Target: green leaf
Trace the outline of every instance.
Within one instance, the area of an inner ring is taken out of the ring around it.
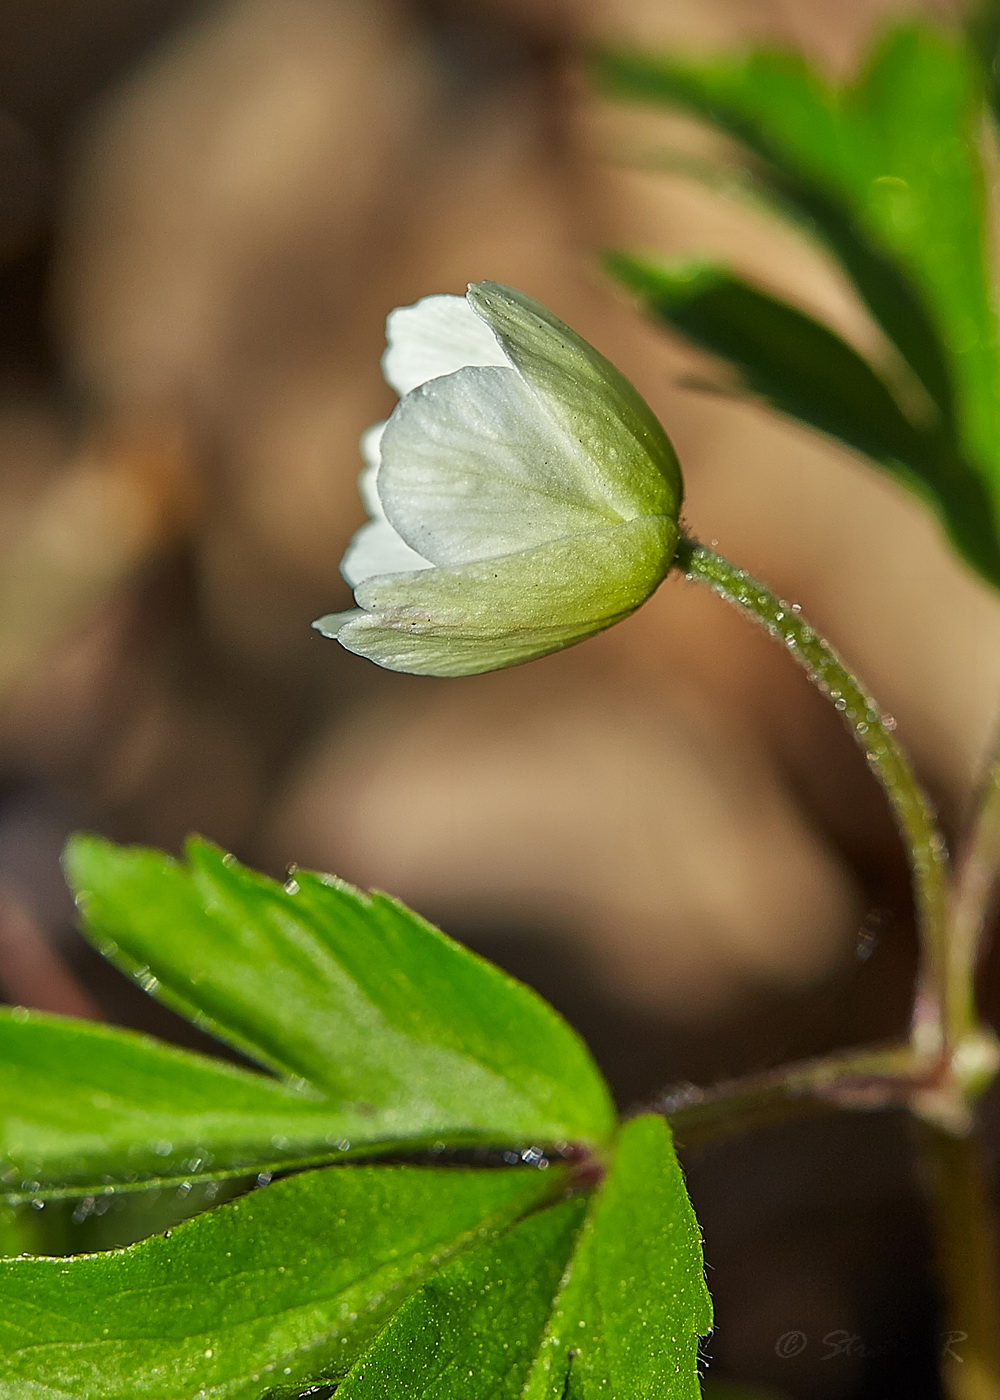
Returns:
[[[125,1250],[76,1258],[0,1260],[0,1400],[189,1400],[255,1400],[263,1393],[285,1397],[336,1384],[347,1400],[386,1395],[474,1400],[608,1400],[697,1398],[697,1344],[712,1324],[697,1227],[664,1120],[649,1115],[625,1125],[604,1183],[590,1196],[560,1200],[566,1173],[350,1166],[298,1175]]]
[[[607,55],[601,71],[610,88],[623,96],[684,106],[739,140],[765,163],[765,174],[849,266],[873,311],[936,398],[943,403],[950,397],[941,349],[958,348],[965,354],[974,329],[984,341],[993,325],[985,251],[983,179],[977,139],[983,98],[977,65],[958,37],[925,24],[907,23],[883,35],[856,81],[839,88],[826,82],[798,53],[766,50],[702,61],[627,53]],[[885,286],[886,258],[894,285]]]
[[[497,1240],[464,1255],[423,1287],[399,1312],[338,1388],[338,1400],[367,1400],[392,1395],[395,1400],[416,1400],[433,1394],[436,1400],[469,1400],[473,1395],[488,1400],[518,1400],[544,1331],[555,1294],[573,1246],[586,1203],[579,1198],[535,1215]]]
[[[726,268],[701,261],[663,265],[621,252],[605,259],[610,272],[640,296],[648,313],[737,369],[746,389],[780,412],[835,438],[883,466],[896,480],[917,494],[936,512],[958,548],[987,576],[1000,582],[1000,542],[992,525],[990,496],[979,475],[952,454],[946,436],[910,421],[886,382],[861,355],[837,335],[801,311],[748,284]]]
[[[703,61],[624,54],[606,56],[601,72],[608,85],[623,96],[684,107],[734,137],[756,156],[775,194],[808,221],[842,263],[866,303],[938,406],[942,432],[950,436],[950,461],[967,461],[987,489],[990,507],[984,528],[996,533],[1000,485],[1000,365],[989,270],[980,130],[984,99],[979,66],[960,36],[914,21],[885,34],[855,82],[836,87],[811,70],[799,54],[767,51]],[[969,513],[975,505],[941,501],[956,538],[965,538],[976,523],[956,521],[956,508]],[[998,584],[998,574],[966,550],[971,563]]]
[[[943,351],[926,306],[887,251],[862,223],[853,194],[858,165],[855,136],[841,111],[840,94],[813,71],[799,53],[764,50],[703,61],[629,53],[607,54],[600,73],[611,91],[631,99],[684,107],[743,144],[762,164],[757,177],[779,208],[784,204],[796,221],[804,220],[841,260],[865,301],[943,410],[950,405],[952,393]]]
[[[661,1118],[647,1114],[624,1125],[611,1170],[595,1198],[536,1363],[524,1391],[524,1400],[561,1400],[567,1384],[573,1400],[601,1400],[642,1396],[646,1400],[697,1400],[700,1394],[697,1372],[697,1341],[711,1329],[711,1305],[704,1279],[700,1233],[673,1150],[669,1128]]]
[[[467,1254],[428,1283],[398,1313],[337,1390],[337,1400],[360,1400],[389,1394],[402,1400],[564,1400],[700,1400],[697,1366],[698,1339],[711,1329],[711,1308],[704,1280],[699,1232],[673,1150],[669,1129],[661,1118],[646,1115],[624,1126],[607,1178],[587,1202],[576,1199],[531,1217],[498,1241]]]
[[[84,1194],[115,1186],[175,1182],[202,1174],[229,1175],[282,1167],[332,1154],[371,1153],[371,1116],[338,1106],[301,1084],[285,1083],[121,1029],[15,1009],[0,1009],[0,1191],[8,1200]]]
[[[65,1259],[0,1260],[0,1400],[190,1400],[253,1400],[274,1383],[304,1381],[320,1372],[340,1377],[397,1308],[426,1277],[459,1253],[502,1230],[560,1188],[559,1173],[359,1166],[308,1173],[283,1181],[123,1251]]]
[[[545,1144],[574,1142],[598,1146],[612,1135],[615,1117],[607,1088],[581,1040],[540,997],[382,894],[367,895],[327,877],[301,872],[284,887],[248,870],[203,840],[189,843],[187,867],[160,853],[77,836],[67,850],[66,867],[88,933],[100,950],[158,998],[300,1088],[305,1084],[355,1124],[351,1143]]]
[[[0,1257],[15,1256],[31,1251],[36,1248],[36,1240],[38,1217],[37,1212],[20,1209],[12,1205],[0,1204]]]
[[[666,265],[618,252],[606,258],[606,265],[622,284],[637,292],[652,314],[705,349],[731,362],[740,372],[746,387],[781,411],[885,463],[920,463],[934,454],[934,439],[907,419],[889,388],[862,356],[838,336],[801,311],[759,290],[718,264],[694,262]]]

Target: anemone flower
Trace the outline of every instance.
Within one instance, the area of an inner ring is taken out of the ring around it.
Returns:
[[[353,588],[357,609],[323,617],[314,624],[324,635],[392,670],[441,676],[474,674],[517,664],[576,643],[628,616],[648,598],[668,572],[676,551],[682,484],[676,457],[662,428],[639,394],[607,360],[541,305],[512,289],[488,282],[470,285],[466,298],[435,294],[389,315],[383,374],[401,399],[388,421],[370,428],[361,441],[366,467],[359,486],[371,520],[357,532],[342,562],[342,572]]]

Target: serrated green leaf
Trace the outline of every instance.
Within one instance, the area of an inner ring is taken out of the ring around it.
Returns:
[[[713,1315],[704,1276],[700,1232],[673,1148],[669,1128],[660,1117],[649,1115],[633,1120],[623,1130],[614,1165],[595,1203],[592,1242],[593,1307],[602,1327],[611,1383],[623,1394],[681,1395],[688,1384],[694,1396],[698,1339],[709,1332]]]
[[[518,1400],[543,1334],[555,1294],[575,1240],[587,1202],[575,1199],[537,1214],[489,1244],[468,1252],[422,1287],[399,1312],[338,1388],[338,1400],[370,1400],[391,1395],[397,1400],[474,1400]]]
[[[952,453],[947,436],[910,420],[885,380],[853,347],[802,311],[754,287],[720,265],[697,261],[665,265],[624,253],[614,253],[605,260],[610,273],[640,296],[648,313],[736,368],[746,389],[777,410],[875,460],[901,484],[918,494],[938,515],[956,547],[974,561],[982,574],[1000,581],[1000,543],[993,528],[990,496],[980,477]]]
[[[85,1194],[113,1186],[177,1182],[200,1174],[229,1175],[275,1169],[323,1157],[373,1153],[371,1115],[340,1107],[301,1084],[285,1083],[118,1028],[16,1009],[0,1009],[0,1192],[7,1200]],[[383,1140],[378,1151],[416,1145],[412,1134],[404,1140]]]
[[[700,1393],[697,1371],[698,1340],[711,1330],[711,1305],[704,1278],[699,1228],[689,1201],[666,1122],[648,1114],[624,1125],[608,1176],[595,1195],[538,1354],[523,1390],[523,1400],[561,1400],[566,1393],[582,1400],[696,1400]]]
[[[388,1395],[410,1400],[594,1400],[698,1400],[697,1347],[711,1325],[711,1307],[704,1281],[700,1237],[665,1121],[647,1115],[624,1125],[606,1180],[588,1200],[575,1199],[537,1213],[494,1242],[467,1253],[413,1295],[337,1389],[338,1400],[359,1400]],[[294,1400],[278,1387],[269,1400]]]
[[[614,1115],[608,1089],[579,1038],[537,994],[451,940],[392,899],[301,871],[286,888],[246,869],[205,841],[190,842],[186,867],[159,853],[78,836],[67,849],[66,866],[88,933],[100,950],[158,998],[277,1073],[309,1085],[345,1115],[366,1121],[353,1142],[539,1143],[579,1142],[599,1146],[613,1133]]]
[[[895,27],[881,38],[856,80],[839,87],[827,82],[799,53],[771,49],[704,60],[629,54],[608,54],[600,71],[613,90],[624,96],[681,105],[725,130],[761,158],[783,195],[804,214],[852,270],[873,311],[942,405],[950,394],[941,350],[971,351],[967,342],[974,328],[982,342],[993,327],[985,252],[982,168],[977,146],[983,99],[977,65],[958,36],[915,21]],[[885,267],[862,272],[854,263],[868,256],[891,261],[890,282],[913,282],[909,292],[885,283]],[[883,302],[889,292],[924,309],[915,321],[914,306]]]
[[[564,1290],[561,1316],[554,1329],[570,1352],[570,1392],[582,1400],[623,1400],[636,1395],[651,1400],[695,1400],[700,1393],[697,1377],[697,1343],[711,1328],[711,1304],[704,1280],[700,1234],[665,1122],[649,1114],[625,1124],[611,1170],[596,1198],[580,1245],[580,1287]],[[554,1393],[527,1389],[525,1400]]]
[[[965,460],[989,493],[985,530],[996,536],[1000,496],[1000,361],[989,270],[980,130],[984,99],[979,65],[959,35],[913,21],[884,34],[855,82],[831,85],[796,54],[768,51],[702,61],[628,54],[608,55],[602,66],[603,79],[620,95],[684,107],[735,137],[762,162],[762,173],[776,194],[808,222],[840,260],[866,304],[922,382],[940,414],[941,432],[950,438],[949,471]],[[976,534],[973,511],[974,502],[940,501],[957,542]],[[963,544],[969,562],[998,586],[997,569]]]
[[[495,1235],[560,1188],[558,1172],[442,1170],[398,1167],[357,1167],[307,1173],[268,1187],[125,1250],[66,1259],[0,1260],[0,1400],[254,1400],[275,1383],[308,1379],[319,1372],[341,1377],[388,1318],[428,1276],[463,1250]]]

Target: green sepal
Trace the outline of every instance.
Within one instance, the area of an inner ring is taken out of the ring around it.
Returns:
[[[513,365],[539,396],[543,410],[557,416],[573,439],[581,444],[598,473],[608,498],[624,521],[646,514],[678,520],[684,487],[676,455],[660,423],[637,391],[610,362],[541,304],[519,292],[491,281],[470,285],[467,296],[472,306],[491,328]]]

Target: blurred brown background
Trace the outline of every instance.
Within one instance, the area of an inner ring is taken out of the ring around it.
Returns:
[[[633,377],[673,435],[688,477],[688,527],[800,603],[891,711],[951,830],[962,820],[1000,695],[1000,604],[950,556],[929,516],[857,459],[750,406],[689,387],[705,363],[646,324],[595,268],[608,246],[720,253],[864,342],[872,333],[837,273],[793,235],[683,178],[651,170],[663,148],[702,149],[704,138],[678,119],[612,108],[587,88],[583,55],[598,40],[709,48],[767,36],[797,43],[837,72],[850,69],[873,27],[903,7],[888,0],[397,0],[33,0],[6,0],[0,25],[0,985],[7,1000],[187,1034],[97,962],[74,933],[56,857],[74,826],[171,848],[196,829],[276,874],[295,861],[391,890],[540,987],[586,1032],[626,1107],[674,1080],[703,1080],[902,1030],[913,961],[906,874],[884,803],[836,718],[778,650],[711,598],[673,580],[633,619],[582,647],[516,671],[455,683],[388,675],[316,636],[309,620],[349,602],[337,563],[362,513],[355,491],[358,434],[393,403],[378,374],[385,314],[392,306],[489,276],[543,299]],[[727,1369],[812,1395],[920,1394],[934,1343],[904,1143],[892,1122],[855,1121],[700,1157],[690,1165],[716,1271],[721,1327],[710,1350]],[[859,1328],[869,1318],[861,1353],[822,1361],[824,1332]],[[800,1359],[775,1357],[777,1337],[799,1327],[813,1340]]]

